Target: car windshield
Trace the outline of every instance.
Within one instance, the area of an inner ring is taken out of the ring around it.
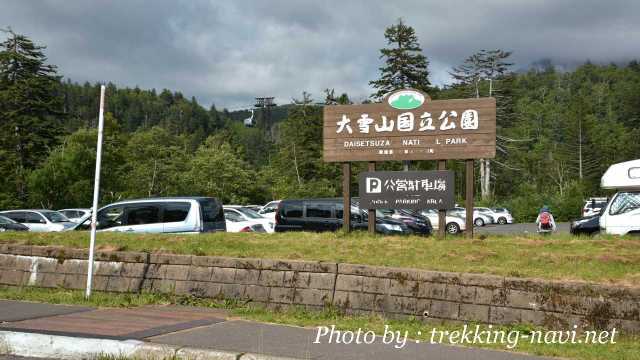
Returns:
[[[240,212],[247,217],[251,219],[263,219],[264,217],[262,216],[257,212],[251,209],[247,208],[235,208],[236,210]]]
[[[69,222],[68,218],[62,214],[56,211],[42,211],[41,214],[45,216],[50,222],[55,223],[65,222]]]
[[[610,208],[610,215],[617,215],[632,211],[640,208],[640,192],[620,192],[613,201]]]
[[[16,223],[16,222],[6,217],[2,216],[0,216],[0,224],[12,224]]]

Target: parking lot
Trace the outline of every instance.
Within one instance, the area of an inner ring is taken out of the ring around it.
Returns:
[[[519,234],[536,233],[537,227],[535,223],[514,223],[516,224],[496,225],[498,224],[487,225],[483,227],[478,227],[474,228],[475,233],[480,234]],[[557,222],[557,229],[556,233],[569,233],[570,223],[566,222]]]

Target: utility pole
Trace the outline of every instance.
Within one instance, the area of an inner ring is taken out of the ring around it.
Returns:
[[[90,246],[89,250],[88,263],[87,281],[86,285],[85,298],[89,298],[91,294],[94,263],[94,254],[97,225],[97,213],[99,196],[100,180],[103,136],[104,118],[104,104],[106,87],[102,84],[101,88],[98,127],[96,161],[94,183],[93,202],[91,218]]]
[[[579,123],[579,179],[582,180],[583,178],[583,170],[582,151],[582,119],[581,117],[578,119]]]

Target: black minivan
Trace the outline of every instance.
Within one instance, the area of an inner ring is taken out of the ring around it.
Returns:
[[[335,231],[341,228],[343,224],[343,200],[340,198],[331,198],[329,199],[297,199],[283,200],[279,203],[275,218],[276,222],[275,229],[276,232],[294,231],[310,231],[314,232],[331,231]],[[407,234],[411,232],[406,225],[401,222],[389,219],[378,219],[376,221],[376,231],[385,234]],[[352,205],[351,210],[351,223],[353,229],[366,230],[367,228],[368,214],[356,206]]]

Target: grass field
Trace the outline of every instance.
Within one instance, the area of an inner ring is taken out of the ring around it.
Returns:
[[[302,260],[314,260],[415,268],[444,271],[482,273],[520,277],[535,277],[548,279],[583,280],[604,283],[612,283],[636,286],[640,285],[640,238],[605,236],[597,236],[592,238],[561,235],[542,237],[534,234],[518,236],[492,236],[468,240],[461,237],[449,237],[444,240],[412,236],[373,236],[361,232],[348,234],[339,233],[288,233],[266,234],[225,233],[191,235],[168,235],[107,233],[97,233],[97,250],[127,250],[184,254]],[[41,245],[61,245],[78,248],[88,248],[89,236],[88,232],[66,232],[62,233],[0,233],[0,242]]]
[[[440,331],[460,331],[463,325],[449,322],[424,322],[419,319],[395,320],[386,319],[378,315],[344,315],[334,309],[326,309],[322,311],[310,311],[300,308],[292,308],[278,311],[243,305],[233,302],[219,302],[215,300],[185,296],[154,294],[118,294],[94,292],[90,299],[85,299],[83,292],[74,290],[0,287],[0,299],[34,301],[61,304],[72,304],[105,307],[133,307],[147,305],[180,305],[223,308],[229,310],[229,316],[263,322],[302,326],[306,327],[335,325],[338,330],[355,330],[360,328],[364,331],[371,330],[381,334],[387,324],[391,330],[411,334],[427,334],[434,328]],[[556,356],[564,358],[592,360],[640,360],[640,337],[622,334],[615,339],[615,344],[540,344],[520,341],[515,348],[509,348],[505,345],[473,345],[480,347],[520,352],[544,356]],[[532,331],[543,329],[520,325],[516,326],[494,326],[492,330],[503,330],[507,332],[516,330],[524,334],[531,334]],[[425,341],[429,336],[418,337],[410,335],[409,338]],[[482,330],[487,330],[487,325],[479,325]],[[466,325],[475,327],[476,323]]]

